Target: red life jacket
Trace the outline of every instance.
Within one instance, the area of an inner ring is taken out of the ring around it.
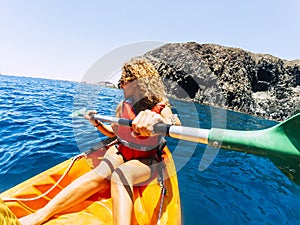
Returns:
[[[162,140],[161,136],[146,137],[138,136],[132,136],[133,129],[129,127],[123,126],[118,126],[117,137],[119,141],[119,145],[118,150],[126,160],[142,158],[150,158],[155,156],[157,149],[160,144]],[[129,98],[123,101],[121,116],[121,118],[124,118],[132,120],[138,115],[133,111],[132,102]],[[166,104],[159,103],[153,107],[151,111],[155,112],[160,114]]]

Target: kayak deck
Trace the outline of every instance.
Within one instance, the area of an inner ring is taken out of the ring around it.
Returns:
[[[105,152],[105,147],[89,154],[85,157],[81,156],[74,160],[70,159],[30,179],[0,194],[0,198],[6,200],[6,204],[15,215],[19,218],[34,212],[43,207],[58,193],[74,180],[92,169],[99,164]],[[157,224],[158,220],[162,224],[181,224],[181,213],[179,192],[176,171],[172,157],[167,147],[165,147],[164,161],[165,165],[164,175],[165,179],[164,184],[167,191],[163,198],[163,203],[161,207],[161,187],[159,182],[155,178],[146,183],[141,186],[134,187],[134,214],[132,217],[132,224]],[[43,224],[51,225],[70,224],[76,225],[89,224],[113,224],[112,213],[112,200],[110,194],[110,184],[108,180],[107,183],[101,191],[93,195],[84,201],[55,216]],[[10,198],[17,198],[22,200],[10,199]],[[161,211],[161,219],[158,218]],[[24,199],[32,199],[28,201]]]

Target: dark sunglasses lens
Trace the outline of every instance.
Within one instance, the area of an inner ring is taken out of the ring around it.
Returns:
[[[121,89],[121,86],[124,85],[125,81],[121,79],[118,81],[118,88]]]

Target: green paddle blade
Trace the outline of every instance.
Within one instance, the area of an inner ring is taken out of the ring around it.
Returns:
[[[225,149],[233,150],[255,154],[261,155],[274,156],[283,155],[289,157],[300,157],[300,113],[290,118],[283,122],[278,124],[273,127],[267,129],[255,131],[238,131],[234,130],[212,129],[209,134],[209,145],[214,146],[218,146]]]
[[[77,110],[70,114],[69,116],[72,117],[84,116],[87,110],[86,108],[82,108],[82,109]]]
[[[209,137],[210,140],[209,145],[218,144],[215,142],[219,142],[222,148],[250,153],[258,155],[263,155],[268,157],[289,179],[300,185],[300,114],[298,114],[285,121],[276,125],[276,126],[263,130],[257,131],[232,131],[216,129],[210,132]]]

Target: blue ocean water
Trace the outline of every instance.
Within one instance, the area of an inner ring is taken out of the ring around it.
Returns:
[[[117,104],[122,98],[122,92],[118,90],[72,82],[20,77],[6,76],[0,75],[0,192],[4,191],[25,180],[95,145],[104,137],[100,134],[84,119],[72,119],[69,115],[75,110],[84,107],[97,110],[102,115],[112,115]],[[205,145],[168,138],[168,145],[172,152],[178,172],[178,176],[182,206],[183,224],[189,225],[196,224],[279,224],[299,224],[300,212],[300,187],[288,179],[268,158],[237,152],[209,148]],[[202,105],[170,99],[181,120],[183,125],[205,128],[216,127],[245,130],[263,129],[274,125],[274,122],[246,115]]]

